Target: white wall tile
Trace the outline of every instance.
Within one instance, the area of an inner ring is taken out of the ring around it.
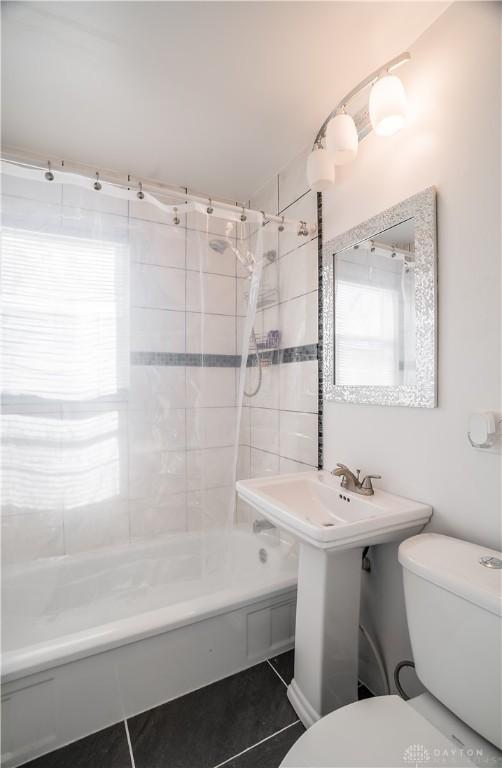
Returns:
[[[313,292],[286,302],[280,305],[280,326],[282,331],[281,346],[285,348],[304,345],[313,344],[318,342],[317,290]]]
[[[186,384],[185,380],[186,372],[185,366],[166,366],[132,365],[130,371],[129,409],[151,410],[184,408],[186,404]]]
[[[219,314],[235,316],[236,308],[236,278],[225,276],[203,273],[189,272],[187,274],[187,311],[214,314]]]
[[[262,333],[265,334],[272,330],[277,330],[281,331],[280,320],[280,305],[279,304],[267,308],[262,311]],[[282,331],[281,336],[280,344],[282,347]]]
[[[251,474],[251,448],[247,445],[240,445],[238,452],[237,475],[237,480],[244,479],[248,479]]]
[[[187,530],[186,493],[165,496],[161,499],[155,498],[146,498],[130,501],[130,532],[132,538],[139,538],[155,536],[164,534],[181,532]]]
[[[186,230],[180,227],[152,222],[130,220],[130,244],[132,261],[164,267],[185,268]]]
[[[281,364],[280,369],[280,406],[281,410],[299,411],[317,413],[318,409],[318,364],[317,360]]]
[[[131,268],[131,303],[133,307],[144,307],[185,311],[185,270],[166,268],[146,264],[132,263]]]
[[[236,241],[234,237],[230,238],[209,237],[209,242],[221,240],[229,245],[222,254],[211,248],[207,241],[206,235],[188,230],[187,239],[187,269],[199,272],[204,272],[232,276],[236,276],[237,262],[236,257],[230,246],[235,246]]]
[[[280,457],[280,463],[279,468],[280,474],[298,473],[299,472],[311,471],[317,469],[317,466],[313,466],[282,457]]]
[[[164,450],[170,451],[184,449],[186,445],[185,424],[185,409],[169,409],[159,408],[144,410],[131,410],[129,417],[129,437],[130,453],[145,453]]]
[[[254,407],[250,408],[251,434],[251,447],[274,453],[279,453],[279,411],[272,409],[265,409]]]
[[[187,455],[185,451],[165,451],[135,452],[131,451],[129,458],[129,493],[130,499],[136,499],[147,498],[159,505],[165,497],[184,491],[187,485],[186,474]]]
[[[185,229],[185,217],[182,215],[180,216],[181,222],[178,226],[173,224],[174,214],[165,212],[156,206],[148,202],[146,199],[142,200],[137,199],[129,201],[129,215],[131,219],[137,219],[155,222],[177,226],[181,229]],[[161,202],[167,205],[175,205],[183,203],[183,198],[175,196],[161,196],[156,195]]]
[[[221,488],[208,489],[202,492],[193,492],[187,494],[187,508],[188,530],[204,530],[223,527],[232,523],[234,519],[235,495],[235,489],[231,486]]]
[[[35,181],[13,176],[6,174],[2,174],[2,197],[11,196],[23,198],[58,205],[62,204],[62,185],[58,183],[56,177],[53,182],[49,182],[43,178],[43,170],[40,173],[40,181]]]
[[[66,554],[70,554],[126,542],[129,537],[129,516],[127,499],[116,497],[95,504],[76,507],[64,510],[64,530],[65,550]]]
[[[187,423],[187,447],[190,449],[232,446],[236,443],[237,411],[236,406],[226,408],[196,408],[188,409],[186,413]]]
[[[284,168],[280,172],[278,177],[279,181],[279,210],[281,211],[307,192],[309,188],[307,180],[306,170],[307,158],[311,149],[307,148],[300,154],[296,157]]]
[[[94,211],[100,213],[114,214],[126,217],[128,214],[128,201],[105,194],[93,189],[94,180],[89,180],[89,189],[85,189],[80,187],[69,185],[65,185],[62,190],[62,199],[63,205],[67,207],[78,208]]]
[[[28,514],[21,514],[2,517],[2,554],[3,562],[22,562],[42,557],[50,557],[64,554],[63,523],[62,511],[42,511]]]
[[[246,316],[248,309],[249,299],[250,281],[245,278],[237,278],[236,283],[236,313],[240,316]]]
[[[312,465],[317,464],[318,448],[318,418],[316,414],[309,414],[296,412],[280,411],[280,455],[286,458]]]
[[[280,300],[283,302],[293,298],[313,291],[318,288],[318,240],[316,238],[289,253],[279,261],[280,277]]]
[[[216,315],[211,315],[189,312],[187,316],[187,352],[217,354],[236,354],[236,320],[234,316]]]
[[[199,450],[192,450],[187,452],[187,485],[189,490],[201,490],[205,488],[228,486],[233,485],[237,458],[236,447],[228,447]]]
[[[132,308],[131,313],[131,347],[132,351],[151,352],[185,352],[185,312],[140,308]]]
[[[313,225],[317,225],[317,199],[315,193],[310,192],[306,194],[284,211],[284,214],[287,218],[299,221],[305,221],[309,227]],[[296,230],[286,229],[279,234],[279,255],[282,256],[294,249],[303,245],[316,234],[310,236],[298,235]]]
[[[187,367],[187,407],[227,407],[235,404],[235,368],[197,367]]]
[[[245,337],[246,322],[247,318],[242,316],[236,318],[236,354],[242,354],[242,351],[248,347],[248,338]],[[258,331],[255,323],[255,329],[257,333]]]
[[[245,397],[244,401],[246,405],[263,408],[271,408],[275,409],[279,408],[279,366],[275,365],[262,368],[262,379],[260,389],[254,397]],[[258,380],[258,374],[257,367],[250,367],[246,369],[246,391],[250,392],[255,388]]]
[[[241,409],[240,437],[239,442],[242,445],[250,445],[250,414],[251,410],[249,407],[243,406]]]
[[[266,452],[257,449],[251,448],[251,478],[263,477],[269,475],[274,475],[279,473],[279,456],[276,454]]]
[[[216,216],[207,216],[198,212],[189,212],[186,218],[187,226],[188,230],[200,232],[204,235],[206,233],[217,235],[221,237],[230,238],[236,237],[238,230],[238,223],[224,218],[220,218]]]

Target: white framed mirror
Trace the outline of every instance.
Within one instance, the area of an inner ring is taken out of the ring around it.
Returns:
[[[367,404],[425,407],[435,407],[437,403],[437,261],[436,238],[436,192],[432,186],[326,243],[323,247],[323,377],[324,396],[327,400]]]

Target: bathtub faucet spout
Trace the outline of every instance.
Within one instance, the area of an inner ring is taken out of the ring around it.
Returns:
[[[265,530],[271,529],[275,529],[275,526],[266,519],[255,519],[253,522],[253,533],[257,534]]]

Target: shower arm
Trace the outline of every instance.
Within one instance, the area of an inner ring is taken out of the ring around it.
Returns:
[[[328,115],[321,126],[312,145],[312,149],[321,148],[328,124],[333,117],[344,110],[352,99],[367,87],[371,85],[380,77],[384,74],[390,72],[411,59],[410,52],[404,52],[392,59],[372,73],[351,90],[346,95]],[[360,110],[357,114],[353,116],[355,121],[359,140],[362,140],[369,133],[371,129],[367,107]]]

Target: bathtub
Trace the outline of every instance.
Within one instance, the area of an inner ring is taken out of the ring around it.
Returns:
[[[228,531],[176,534],[151,541],[7,567],[2,572],[2,766],[14,766],[133,715],[233,673],[293,646],[295,618],[297,559],[294,546],[273,534],[255,534],[245,528]]]

